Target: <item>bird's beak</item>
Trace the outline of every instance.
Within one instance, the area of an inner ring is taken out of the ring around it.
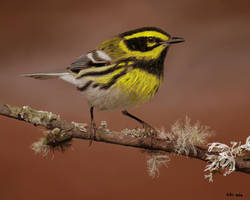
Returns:
[[[184,38],[178,37],[174,37],[170,38],[170,40],[166,41],[166,43],[171,44],[181,43],[185,41]]]

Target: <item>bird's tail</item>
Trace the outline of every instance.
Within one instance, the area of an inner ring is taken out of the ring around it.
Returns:
[[[44,72],[32,73],[22,74],[21,76],[34,78],[37,79],[43,80],[50,79],[59,78],[65,75],[69,75],[69,72],[65,71],[62,71],[58,72]]]

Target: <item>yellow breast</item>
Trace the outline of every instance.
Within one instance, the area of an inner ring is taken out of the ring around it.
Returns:
[[[122,89],[124,93],[125,93],[129,96],[129,100],[137,104],[143,103],[153,97],[156,93],[157,92],[162,81],[162,78],[160,78],[156,76],[138,68],[134,69],[131,69],[133,70],[127,72],[127,74],[123,76],[119,79],[117,81],[112,87],[118,87]]]

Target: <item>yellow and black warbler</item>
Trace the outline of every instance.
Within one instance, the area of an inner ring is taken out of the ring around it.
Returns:
[[[24,74],[24,76],[40,79],[59,78],[75,85],[80,92],[87,98],[90,106],[91,124],[92,130],[94,129],[93,137],[95,137],[95,126],[93,112],[94,108],[101,110],[121,109],[122,113],[142,123],[144,127],[150,127],[147,123],[127,112],[128,108],[145,102],[154,96],[158,90],[163,80],[164,65],[164,61],[167,51],[172,44],[177,43],[184,42],[184,39],[179,37],[173,37],[161,29],[153,27],[144,27],[120,34],[109,39],[101,43],[96,49],[81,56],[65,70],[60,72],[51,72]]]

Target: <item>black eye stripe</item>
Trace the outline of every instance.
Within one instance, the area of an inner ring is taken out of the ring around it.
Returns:
[[[134,38],[126,40],[125,41],[126,46],[131,50],[134,51],[140,51],[144,52],[149,51],[160,45],[160,43],[162,40],[158,38],[154,37],[137,37],[139,38]],[[148,47],[148,42],[153,43],[155,42],[156,44],[152,46]]]
[[[154,37],[148,37],[147,40],[148,42],[152,43],[156,42],[156,38]]]

